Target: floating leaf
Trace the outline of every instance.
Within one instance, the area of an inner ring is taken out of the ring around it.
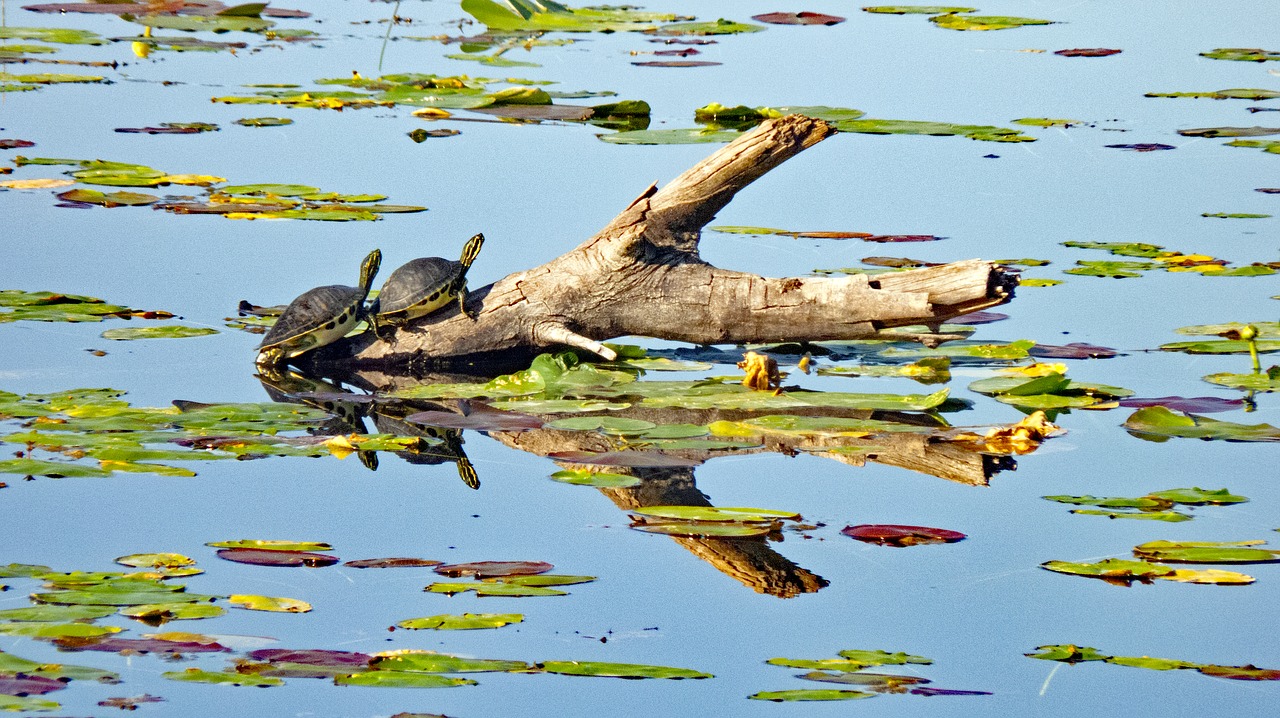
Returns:
[[[691,35],[722,35],[748,33],[762,31],[766,28],[762,26],[736,22],[721,18],[714,21],[698,22],[681,22],[664,25],[657,29],[655,34],[662,36]]]
[[[364,559],[347,561],[342,565],[353,568],[383,568],[406,567],[431,567],[439,565],[444,562],[436,560],[431,560],[415,558],[397,558]]]
[[[423,629],[456,630],[497,628],[514,623],[521,623],[524,619],[523,614],[479,614],[466,613],[459,615],[444,614],[421,618],[409,619],[398,622],[397,627],[414,630]]]
[[[188,668],[183,671],[164,672],[162,676],[170,680],[186,682],[263,687],[277,686],[285,683],[280,678],[259,676],[250,674],[219,672],[212,672],[197,668]]]
[[[1213,59],[1237,61],[1257,62],[1280,61],[1280,52],[1266,50],[1255,48],[1218,48],[1211,51],[1199,53],[1201,56]]]
[[[1051,571],[1076,575],[1100,578],[1110,581],[1126,582],[1135,581],[1147,582],[1154,578],[1173,575],[1175,569],[1146,562],[1117,559],[1105,559],[1094,563],[1079,563],[1063,561],[1049,561],[1042,563],[1041,567]]]
[[[1265,372],[1257,372],[1245,374],[1229,373],[1217,373],[1201,377],[1204,381],[1235,389],[1258,392],[1267,392],[1280,391],[1280,365],[1274,365]],[[1244,403],[1239,400],[1221,400],[1225,402],[1231,401],[1235,407]],[[1183,407],[1172,407],[1186,410],[1190,410]],[[1197,410],[1203,411],[1205,409],[1201,408]]]
[[[66,622],[97,619],[112,615],[116,612],[113,607],[58,605],[50,604],[0,610],[0,621],[47,622]]]
[[[769,24],[792,25],[823,25],[830,26],[844,22],[845,18],[821,13],[806,11],[798,12],[775,12],[751,16],[753,20]]]
[[[246,549],[255,549],[269,551],[327,551],[332,550],[331,544],[320,542],[304,542],[284,540],[270,540],[242,539],[238,540],[219,541],[207,543],[206,545],[217,548]]]
[[[1134,556],[1144,560],[1177,563],[1268,563],[1280,561],[1280,557],[1273,551],[1249,546],[1248,544],[1257,542],[1188,542],[1152,541],[1133,547]]]
[[[647,518],[710,522],[771,523],[778,520],[800,520],[801,516],[793,512],[754,508],[671,505],[667,506],[650,506],[629,510],[633,515]]]
[[[546,455],[556,461],[592,465],[642,468],[646,467],[673,468],[698,466],[700,461],[683,458],[654,451],[634,451],[593,452],[589,451],[568,451],[552,452]],[[3,470],[3,462],[0,462],[0,470]]]
[[[894,14],[898,15],[913,14],[928,14],[926,15],[976,12],[977,8],[954,6],[901,5],[889,5],[885,6],[873,6],[861,8],[865,12],[879,14]]]
[[[29,696],[25,697],[0,694],[0,711],[21,712],[54,711],[60,709],[61,705],[57,702]],[[4,92],[4,85],[0,85],[0,92]]]
[[[444,673],[504,672],[527,671],[532,667],[521,661],[489,659],[467,658],[446,654],[423,651],[404,651],[377,655],[371,659],[370,664],[377,672]]]
[[[92,638],[120,632],[121,628],[114,626],[100,626],[82,623],[21,622],[15,621],[0,623],[0,635],[15,635],[43,639],[70,638]]]
[[[768,691],[757,692],[747,697],[751,699],[778,702],[821,701],[849,700],[874,697],[876,694],[861,691],[844,689],[788,689],[790,690]]]
[[[953,14],[948,13],[931,17],[928,19],[939,27],[952,30],[973,31],[983,31],[1009,29],[1027,26],[1054,24],[1049,20],[1004,16],[984,16]]]
[[[6,473],[54,478],[77,477],[102,477],[109,476],[111,472],[99,468],[63,462],[23,458],[19,459],[0,460],[0,473]]]
[[[1075,48],[1059,50],[1054,52],[1055,55],[1067,57],[1104,57],[1122,53],[1121,50],[1108,48]]]
[[[260,611],[300,613],[308,612],[313,609],[309,603],[297,599],[256,595],[234,594],[228,597],[228,601],[234,605],[250,610]]]
[[[296,551],[227,548],[217,551],[217,557],[234,562],[262,566],[295,567],[303,566],[310,567],[322,567],[336,564],[340,559],[335,556],[308,552]]]
[[[1220,100],[1229,99],[1266,100],[1280,97],[1280,91],[1260,89],[1233,88],[1214,91],[1190,92],[1146,93],[1145,97],[1172,98],[1204,98]]]
[[[566,675],[608,677],[635,679],[653,678],[658,679],[700,679],[713,678],[712,674],[690,669],[640,664],[576,661],[548,661],[539,663],[535,666],[546,672]]]
[[[1194,340],[1169,343],[1160,345],[1159,349],[1166,351],[1174,351],[1195,354],[1249,354],[1253,345],[1259,353],[1264,353],[1280,351],[1280,339],[1263,340],[1252,342],[1238,339],[1234,340]]]
[[[581,32],[608,32],[653,30],[658,23],[679,19],[676,15],[642,12],[630,8],[610,7],[576,9],[544,0],[522,0],[517,3],[504,4],[493,0],[463,0],[462,9],[492,30],[511,32],[553,32],[558,31]]]
[[[481,562],[460,563],[439,565],[433,568],[434,572],[449,577],[472,576],[478,579],[522,575],[533,575],[547,572],[554,568],[553,564],[537,561],[479,561]]]
[[[900,525],[858,525],[845,527],[840,533],[860,541],[900,547],[929,544],[957,542],[966,538],[965,534],[949,530],[918,526]]]
[[[165,622],[172,620],[188,620],[210,618],[221,616],[225,614],[226,610],[220,606],[200,603],[154,603],[126,607],[120,609],[119,614],[153,624]]]
[[[853,119],[834,122],[836,128],[841,131],[868,134],[892,134],[946,136],[963,136],[976,140],[1003,142],[1035,142],[1035,138],[1023,134],[1018,130],[991,126],[969,125],[922,121],[875,119]]]
[[[1194,414],[1174,412],[1162,406],[1137,409],[1124,423],[1124,427],[1132,434],[1140,438],[1156,441],[1165,441],[1171,437],[1234,441],[1258,441],[1267,442],[1280,441],[1280,429],[1268,424],[1247,425],[1221,421]]]
[[[1150,496],[1180,504],[1193,505],[1222,505],[1248,502],[1246,497],[1231,494],[1227,489],[1209,490],[1195,487],[1191,488],[1180,488],[1151,492]]]
[[[195,565],[195,560],[181,554],[173,553],[151,553],[149,554],[134,554],[116,558],[115,562],[126,566],[144,568],[171,568]]]
[[[569,595],[565,592],[541,586],[522,586],[518,584],[479,582],[470,583],[464,582],[436,582],[427,586],[424,590],[431,593],[440,593],[451,595],[473,591],[480,597],[492,597],[496,596],[521,598],[526,597],[544,597]]]
[[[651,130],[635,130],[598,135],[599,139],[613,144],[636,145],[674,145],[730,142],[743,133],[736,130],[728,130],[709,126],[705,128]]]
[[[127,340],[196,337],[217,334],[218,330],[208,327],[197,327],[182,325],[166,325],[162,326],[134,327],[110,329],[101,333],[102,338],[113,340]]]
[[[600,488],[627,488],[639,485],[642,481],[638,477],[606,472],[595,472],[584,470],[560,470],[551,475],[552,479],[563,483]]]
[[[779,525],[772,523],[750,523],[689,521],[670,520],[635,524],[630,527],[643,532],[674,536],[698,538],[749,538],[765,536],[778,531]]]
[[[387,670],[375,670],[366,672],[334,676],[334,684],[342,686],[388,687],[397,688],[442,688],[477,684],[475,680],[424,673],[417,673]]]
[[[1035,649],[1042,652],[1023,654],[1031,658],[1071,663],[1094,661],[1103,661],[1111,657],[1101,653],[1095,648],[1084,646],[1078,646],[1071,644],[1064,644],[1060,645],[1049,645],[1039,646]]]
[[[67,683],[42,676],[33,676],[17,674],[11,675],[0,674],[0,698],[36,696],[67,688]],[[0,710],[5,710],[6,703],[0,702]]]
[[[255,117],[253,118],[243,118],[235,120],[235,124],[251,127],[285,126],[293,123],[293,119],[276,117]]]

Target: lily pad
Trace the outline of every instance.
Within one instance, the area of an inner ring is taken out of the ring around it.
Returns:
[[[605,472],[595,472],[584,470],[560,470],[551,475],[552,479],[563,483],[600,488],[628,488],[641,484],[641,479],[634,476]]]
[[[436,573],[450,577],[471,576],[479,579],[510,576],[542,574],[550,571],[554,566],[549,563],[537,561],[481,561],[477,562],[446,564],[435,566],[432,570]]]
[[[1211,51],[1199,53],[1201,56],[1213,59],[1236,61],[1257,62],[1280,61],[1280,52],[1254,48],[1218,48]]]
[[[1139,438],[1160,442],[1173,438],[1195,438],[1207,440],[1218,440],[1248,442],[1271,442],[1280,441],[1280,428],[1265,424],[1247,425],[1217,420],[1194,414],[1176,412],[1161,406],[1137,409],[1124,423],[1126,430]]]
[[[674,536],[696,538],[750,538],[766,536],[779,530],[779,525],[774,523],[752,523],[666,520],[662,521],[633,524],[631,528],[643,532]]]
[[[943,543],[952,543],[965,539],[966,535],[956,531],[919,526],[901,525],[877,525],[866,525],[848,526],[841,531],[842,534],[863,542],[899,547]]]
[[[444,614],[421,618],[407,619],[396,623],[400,628],[416,630],[421,629],[456,630],[497,628],[514,623],[521,623],[525,617],[521,614],[479,614],[465,613],[460,615]]]
[[[267,551],[302,551],[307,552],[332,550],[332,546],[328,543],[318,542],[305,542],[285,540],[274,540],[242,539],[212,542],[205,545],[217,548],[244,549],[255,549]]]
[[[241,686],[268,687],[283,685],[284,681],[279,678],[259,676],[250,674],[205,671],[198,668],[188,668],[182,671],[164,672],[162,676],[170,680],[186,682]]]
[[[91,620],[112,615],[117,611],[113,607],[62,605],[47,604],[0,610],[0,621],[47,622],[65,622]]]
[[[312,606],[307,602],[291,598],[243,594],[233,594],[227,598],[230,603],[238,607],[255,611],[301,613],[312,611]]]
[[[566,675],[622,678],[629,679],[700,679],[713,678],[712,674],[690,669],[662,666],[638,664],[580,661],[546,661],[538,663],[536,667],[546,672]]]
[[[347,561],[342,565],[353,568],[384,568],[407,567],[432,567],[440,565],[443,561],[412,558],[393,557],[389,558],[365,559]]]
[[[801,516],[793,512],[753,508],[701,506],[673,506],[651,506],[629,510],[634,515],[647,518],[690,521],[758,523],[769,523],[779,520],[800,520]]]
[[[246,548],[228,548],[217,551],[217,557],[234,562],[262,566],[293,567],[322,567],[332,565],[341,561],[338,557],[330,555],[299,551],[269,550]]]
[[[977,12],[976,8],[956,6],[903,5],[885,5],[881,6],[871,6],[861,8],[865,12],[876,14],[894,14],[898,15],[913,14],[924,14],[928,15]]]
[[[335,685],[350,686],[405,688],[443,688],[477,684],[475,680],[440,675],[389,670],[377,670],[366,672],[334,676]]]
[[[223,607],[211,604],[197,603],[154,603],[125,607],[120,609],[119,614],[151,624],[166,622],[172,620],[189,620],[211,618],[224,615],[227,611]]]
[[[369,664],[378,672],[387,671],[436,674],[441,673],[511,672],[530,670],[531,666],[523,661],[471,658],[424,651],[406,651],[373,656]]]
[[[757,692],[747,697],[751,699],[776,702],[825,701],[850,700],[874,697],[877,694],[849,689],[787,689],[789,690],[767,691]]]
[[[1259,542],[1188,542],[1152,541],[1133,547],[1134,556],[1145,560],[1174,563],[1224,563],[1228,564],[1251,563],[1270,563],[1280,561],[1276,553],[1266,549],[1252,547],[1248,544]]]
[[[1273,365],[1267,371],[1243,374],[1225,372],[1208,375],[1201,377],[1204,381],[1235,389],[1258,392],[1269,392],[1280,391],[1280,365]]]
[[[173,338],[184,338],[210,335],[219,333],[218,330],[208,327],[198,327],[183,325],[166,325],[162,326],[134,327],[110,329],[101,333],[102,338],[112,340],[127,340]]]
[[[195,565],[195,560],[182,554],[172,553],[151,553],[149,554],[134,554],[116,558],[115,562],[126,566],[142,568],[171,568]]]
[[[1053,24],[1053,21],[1029,18],[1005,16],[982,16],[950,13],[931,17],[928,19],[939,27],[952,30],[975,31],[983,31],[1009,29],[1021,27]]]

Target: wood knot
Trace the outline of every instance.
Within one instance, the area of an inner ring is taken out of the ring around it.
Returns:
[[[781,291],[784,293],[800,289],[804,283],[801,279],[795,278],[786,278],[781,285]]]

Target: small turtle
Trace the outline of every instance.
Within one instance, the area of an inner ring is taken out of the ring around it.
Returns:
[[[329,344],[346,335],[365,315],[364,303],[381,262],[381,252],[375,248],[364,260],[361,267],[359,287],[332,285],[311,289],[293,300],[284,311],[259,345],[258,365],[273,366],[311,350]]]
[[[396,269],[387,280],[368,311],[376,334],[380,324],[400,326],[416,318],[428,315],[442,308],[456,299],[462,312],[475,320],[475,315],[467,311],[465,304],[467,298],[466,273],[481,249],[484,239],[483,234],[475,234],[464,246],[460,259],[454,262],[440,257],[417,258]]]

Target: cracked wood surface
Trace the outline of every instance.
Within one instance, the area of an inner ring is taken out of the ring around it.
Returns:
[[[871,337],[883,328],[919,324],[935,325],[953,316],[1004,303],[1011,298],[1014,280],[991,262],[971,260],[934,267],[872,276],[771,278],[714,267],[699,258],[700,231],[741,189],[793,156],[836,132],[826,122],[801,115],[770,120],[712,154],[659,190],[652,185],[598,233],[569,252],[541,266],[510,275],[471,293],[466,304],[475,321],[454,310],[420,319],[396,331],[390,341],[380,341],[368,334],[338,348],[356,366],[430,366],[470,357],[544,351],[568,345],[612,358],[601,342],[624,336],[644,336],[702,344],[833,340]]]

